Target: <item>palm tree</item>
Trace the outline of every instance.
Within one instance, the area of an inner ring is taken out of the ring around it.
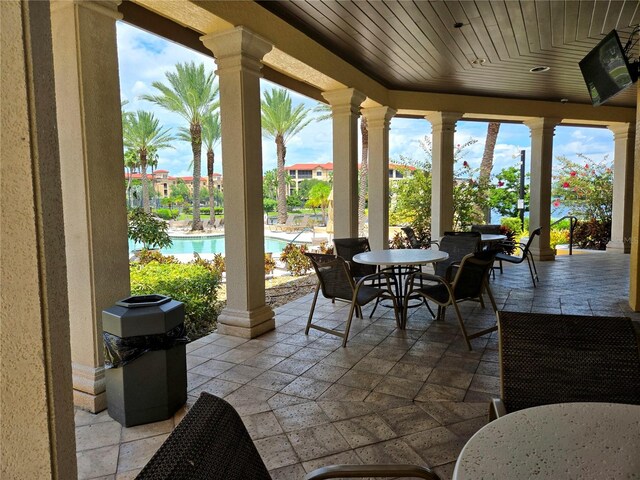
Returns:
[[[148,163],[149,154],[153,155],[158,150],[164,148],[173,148],[170,142],[174,140],[168,129],[162,129],[159,122],[152,113],[144,111],[138,111],[128,115],[123,126],[123,142],[125,147],[134,151],[138,157],[142,180],[143,206],[145,212],[149,212],[149,195],[146,170]]]
[[[487,131],[484,151],[480,167],[479,184],[487,191],[493,166],[493,160],[495,147],[501,123],[496,122],[488,122]],[[484,215],[486,223],[491,223],[491,209],[488,205],[484,210]]]
[[[302,103],[293,108],[292,101],[287,91],[283,89],[274,89],[264,92],[264,97],[261,103],[262,111],[262,127],[264,136],[275,140],[277,152],[278,198],[278,223],[285,223],[287,219],[286,188],[285,171],[286,143],[289,139],[298,133],[314,119],[307,117],[312,110],[305,107]]]
[[[152,86],[160,91],[160,95],[143,95],[143,99],[150,101],[180,115],[189,123],[189,132],[193,155],[193,219],[192,230],[199,230],[203,228],[200,218],[200,188],[201,168],[202,120],[218,107],[217,97],[218,93],[218,86],[214,84],[214,74],[205,72],[204,64],[196,65],[195,62],[175,64],[176,72],[165,72],[169,86],[159,82],[153,82]]]

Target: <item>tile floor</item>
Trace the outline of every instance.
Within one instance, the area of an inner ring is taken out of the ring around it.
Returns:
[[[468,438],[486,423],[489,398],[500,393],[496,334],[473,340],[474,351],[467,351],[451,308],[445,321],[428,320],[425,307],[412,310],[406,331],[396,330],[392,312],[379,307],[373,319],[354,320],[347,348],[340,348],[340,339],[314,330],[306,337],[303,332],[311,301],[309,295],[277,309],[276,330],[252,340],[213,334],[187,345],[189,403],[170,420],[126,429],[110,418],[106,411],[96,415],[81,411],[76,412],[76,432],[79,479],[133,479],[203,390],[224,398],[237,408],[274,479],[302,479],[305,473],[321,466],[339,463],[414,463],[430,465],[445,479],[450,478],[457,455]],[[555,262],[538,262],[541,283],[533,290],[526,265],[509,266],[490,283],[500,309],[522,311],[595,315],[627,315],[639,321],[640,315],[630,312],[627,302],[629,256],[597,252],[589,255],[558,256]],[[331,327],[345,323],[347,304],[321,301],[316,308],[316,318]],[[489,310],[467,301],[461,305],[470,330],[490,325],[496,319]]]

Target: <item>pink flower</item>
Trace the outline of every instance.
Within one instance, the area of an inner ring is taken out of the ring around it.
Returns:
[[[576,176],[576,172],[575,171],[571,171],[570,174],[571,177],[575,177]]]
[[[589,169],[589,165],[587,164],[586,163],[584,168],[586,169]]]
[[[465,168],[469,168],[469,165],[467,161],[464,161],[463,163],[463,167]]]
[[[553,203],[553,206],[557,208],[558,207],[560,206],[560,202],[559,200],[555,200]]]
[[[594,170],[593,169],[591,173],[593,174],[591,175],[596,175],[596,171]]]
[[[570,184],[568,182],[564,182],[563,184],[563,188],[569,188]]]
[[[504,182],[502,181],[498,181],[497,186],[500,187],[504,186]]]

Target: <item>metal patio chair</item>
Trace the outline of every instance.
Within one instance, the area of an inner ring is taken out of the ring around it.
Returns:
[[[494,419],[511,412],[539,405],[568,402],[603,402],[640,404],[640,357],[637,333],[631,320],[625,317],[605,317],[513,312],[500,311],[498,317],[501,398],[493,400],[490,406],[490,420]]]
[[[318,278],[318,282],[313,299],[307,324],[305,330],[305,335],[312,328],[344,338],[341,346],[346,347],[349,332],[354,312],[362,319],[362,307],[374,300],[381,298],[387,298],[392,300],[397,326],[401,327],[401,320],[396,298],[391,287],[397,280],[387,272],[381,272],[363,276],[356,284],[348,264],[342,257],[324,254],[304,253],[311,261]],[[319,292],[326,298],[344,300],[350,302],[350,308],[344,332],[311,323],[313,316]],[[370,281],[378,281],[378,286],[366,285]]]
[[[463,335],[469,350],[473,350],[469,340],[489,333],[497,329],[497,325],[469,334],[457,303],[469,300],[480,300],[486,291],[493,309],[497,314],[497,306],[488,282],[488,276],[494,261],[495,251],[483,251],[469,254],[464,257],[461,262],[450,264],[445,275],[441,276],[418,272],[410,275],[406,290],[404,304],[407,305],[410,297],[419,296],[438,304],[439,318],[443,319],[446,307],[453,305]],[[403,308],[403,327],[407,321],[407,308]]]
[[[539,283],[538,275],[534,259],[530,252],[530,247],[535,237],[541,233],[541,227],[539,227],[532,231],[526,244],[522,243],[515,243],[512,245],[515,249],[520,251],[521,255],[513,255],[505,253],[500,253],[496,254],[496,260],[500,261],[501,266],[500,269],[502,273],[502,262],[517,264],[523,263],[526,259],[528,265],[534,288],[536,287],[536,279]]]
[[[142,480],[271,480],[271,476],[238,413],[228,402],[208,393],[203,392],[195,403],[135,479]],[[336,465],[319,468],[306,475],[304,480],[317,480],[350,477],[406,477],[439,480],[438,475],[424,466],[401,464],[393,465]]]

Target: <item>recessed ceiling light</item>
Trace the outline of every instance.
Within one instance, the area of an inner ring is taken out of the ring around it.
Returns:
[[[480,66],[485,64],[486,63],[486,59],[484,58],[477,58],[473,60],[470,62],[474,65],[480,65]]]
[[[550,70],[550,67],[548,66],[536,66],[532,68],[529,71],[533,73],[537,73],[546,72]]]

